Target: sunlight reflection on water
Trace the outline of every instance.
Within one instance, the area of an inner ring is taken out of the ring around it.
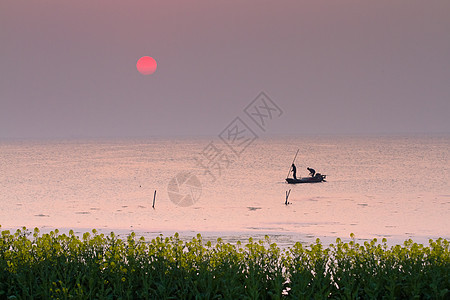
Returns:
[[[337,237],[348,237],[352,231],[359,239],[382,238],[401,241],[410,237],[425,242],[430,238],[450,237],[449,137],[296,138],[259,139],[234,163],[224,170],[218,180],[214,182],[203,179],[201,198],[191,206],[181,207],[170,201],[167,192],[168,181],[180,172],[192,169],[195,154],[199,153],[210,141],[205,139],[153,140],[26,142],[0,142],[0,199],[2,206],[0,221],[2,228],[16,228],[20,226],[48,228],[97,228],[103,232],[118,231],[125,233],[134,230],[148,237],[178,231],[188,237],[202,231],[210,239],[225,235],[231,241],[245,237],[270,235],[281,242],[312,241],[317,237],[332,241]],[[327,175],[327,183],[289,185],[283,182],[297,148],[301,149],[296,161],[299,176],[307,176],[306,167],[313,167],[319,172]],[[291,188],[288,206],[284,205],[285,192]],[[155,210],[151,208],[154,190],[157,190]]]

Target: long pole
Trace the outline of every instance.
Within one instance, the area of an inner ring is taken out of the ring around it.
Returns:
[[[292,163],[293,165],[295,161],[299,151],[299,149],[298,149],[291,165],[289,168],[289,170],[288,174],[286,178],[288,178],[292,169]]]
[[[153,203],[152,207],[153,209],[155,205],[156,191],[155,189],[154,194]]]

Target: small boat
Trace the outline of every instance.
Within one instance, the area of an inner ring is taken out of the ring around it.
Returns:
[[[304,177],[295,179],[293,178],[286,178],[286,182],[289,184],[305,183],[309,183],[324,182],[326,177],[326,175],[323,175],[319,173],[316,173],[314,177]]]

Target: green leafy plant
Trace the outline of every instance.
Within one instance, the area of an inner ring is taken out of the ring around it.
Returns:
[[[338,238],[335,244],[324,247],[318,238],[311,246],[297,243],[292,247],[281,250],[267,235],[264,241],[254,241],[251,237],[245,245],[225,243],[219,238],[216,243],[204,242],[200,234],[188,241],[181,241],[178,234],[171,237],[160,236],[148,241],[132,233],[123,240],[112,233],[108,235],[100,234],[94,229],[79,236],[70,231],[68,235],[60,234],[58,230],[43,235],[36,227],[32,233],[23,227],[13,233],[6,230],[1,232],[0,243],[0,299],[70,299],[224,299],[279,299],[290,298],[295,299],[354,298],[387,299],[448,299],[450,295],[450,260],[449,243],[446,239],[430,240],[428,247],[409,240],[389,248],[385,239],[380,244],[376,239],[360,244],[353,239],[347,243]]]

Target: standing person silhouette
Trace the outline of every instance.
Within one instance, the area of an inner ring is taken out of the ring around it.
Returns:
[[[310,176],[313,177],[314,177],[314,176],[316,172],[314,169],[308,167],[307,169],[310,173]]]
[[[293,178],[296,179],[297,179],[296,174],[296,167],[294,163],[292,165]]]

